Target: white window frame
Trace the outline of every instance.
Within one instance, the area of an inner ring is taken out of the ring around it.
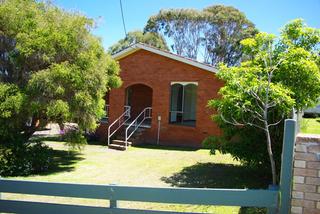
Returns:
[[[170,88],[170,104],[169,108],[170,106],[169,112],[171,116],[172,112],[184,114],[184,98],[185,100],[184,95],[185,92],[184,87],[187,85],[192,84],[197,86],[198,89],[198,82],[187,82],[173,81],[172,83],[171,81]],[[178,84],[183,86],[182,95],[182,107],[181,111],[171,111],[171,105],[172,93],[171,95],[172,89],[172,85],[176,85],[174,84]],[[175,124],[171,122],[171,118],[169,118],[169,123],[171,124]],[[178,125],[183,125],[181,126],[185,125],[183,123],[181,124],[176,124]],[[196,126],[196,125],[197,124],[193,125]]]

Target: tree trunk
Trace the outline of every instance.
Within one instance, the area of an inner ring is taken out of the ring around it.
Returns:
[[[36,130],[36,127],[31,127],[27,129],[26,128],[23,135],[24,141],[24,142],[28,142],[29,140]]]
[[[273,72],[271,71],[272,72],[268,73],[268,84],[266,90],[266,97],[264,107],[264,129],[266,134],[267,142],[267,148],[269,156],[272,173],[272,184],[275,185],[277,184],[277,175],[276,171],[275,162],[273,155],[272,149],[272,145],[269,128],[268,121],[268,117],[269,99],[269,92],[271,84],[272,76],[273,76]]]
[[[270,162],[272,173],[272,183],[273,185],[277,185],[277,174],[276,170],[275,161],[273,156],[271,140],[270,135],[269,129],[266,123],[266,127],[265,131],[267,139],[267,149],[269,156]]]
[[[32,136],[39,126],[41,122],[42,121],[38,118],[33,118],[31,123],[29,127],[25,126],[24,132],[23,136],[24,140],[25,143],[29,141],[29,140]]]

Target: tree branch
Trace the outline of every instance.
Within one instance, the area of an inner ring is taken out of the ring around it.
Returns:
[[[278,125],[284,118],[284,114],[282,114],[281,119],[274,123],[270,124],[269,123],[267,127]]]
[[[232,125],[239,126],[243,126],[247,125],[256,127],[257,128],[261,129],[265,131],[266,129],[263,127],[258,125],[251,122],[241,123],[236,120],[232,117],[233,122],[230,121],[226,119],[223,115],[224,114],[220,114],[221,119],[225,122]]]

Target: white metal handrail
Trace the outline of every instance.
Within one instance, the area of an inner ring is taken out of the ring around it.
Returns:
[[[108,130],[108,147],[110,143],[110,140],[111,136],[117,132],[130,118],[131,114],[130,115],[131,109],[131,107],[129,106],[124,106],[124,110],[123,114],[120,115],[113,123],[109,125]],[[118,124],[118,127],[111,133],[110,134],[111,130],[111,127],[115,125],[116,124]]]
[[[125,133],[125,145],[127,149],[128,140],[139,127],[144,121],[146,119],[152,118],[151,117],[152,113],[152,109],[151,107],[147,107],[127,126]],[[133,131],[128,135],[128,133],[129,129],[134,125],[135,126]],[[138,120],[142,115],[141,121],[138,124]]]

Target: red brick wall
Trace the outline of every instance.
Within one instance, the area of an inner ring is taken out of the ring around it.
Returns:
[[[159,55],[144,50],[140,50],[119,60],[121,70],[120,75],[123,81],[121,88],[111,90],[109,100],[110,107],[109,122],[114,121],[117,117],[123,113],[123,107],[125,103],[125,90],[128,86],[141,83],[146,85],[152,88],[152,106],[153,110],[152,121],[152,128],[145,134],[144,138],[149,142],[156,142],[158,125],[157,120],[158,115],[161,116],[160,144],[181,145],[200,147],[203,139],[210,135],[218,135],[221,133],[216,124],[211,121],[210,116],[213,112],[206,107],[209,99],[216,98],[219,88],[224,84],[217,79],[214,73]],[[197,97],[196,127],[191,127],[169,124],[170,88],[172,81],[187,82],[198,82]]]

